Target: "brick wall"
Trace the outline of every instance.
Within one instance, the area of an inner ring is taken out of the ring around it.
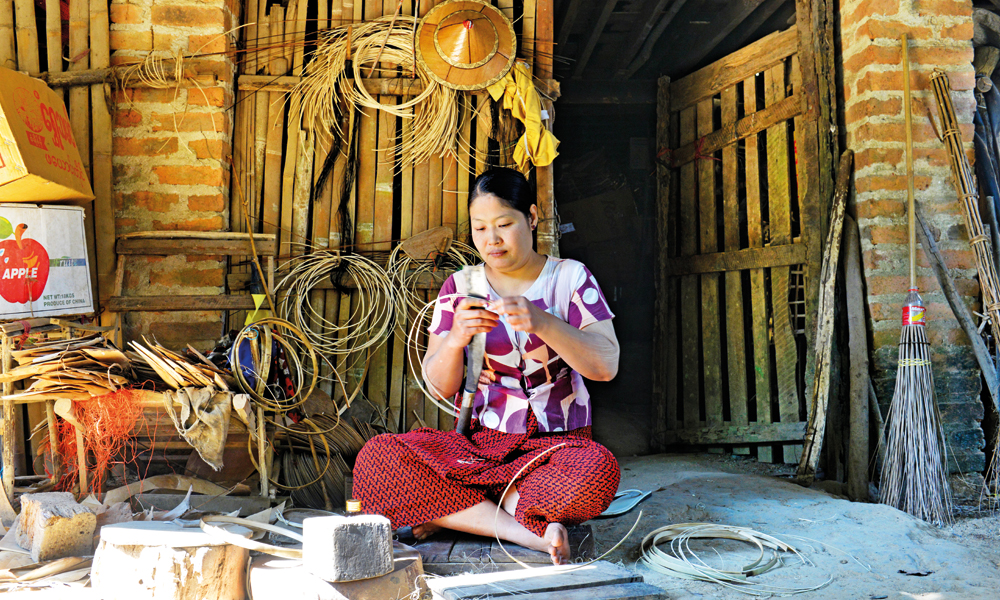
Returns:
[[[216,75],[217,85],[171,89],[134,88],[120,93],[114,98],[114,200],[117,234],[135,231],[168,230],[224,231],[228,229],[229,183],[232,129],[233,64],[228,56],[189,57],[183,61],[185,72]],[[112,23],[110,38],[113,65],[132,62],[152,54],[156,58],[224,52],[228,48],[238,13],[238,3],[221,0],[175,0],[167,4],[145,0],[114,0],[109,9]],[[215,294],[224,292],[226,265],[222,257],[200,256],[130,257],[124,285],[124,295],[168,295]],[[222,332],[222,313],[178,312],[174,313],[131,313],[126,320],[126,337],[152,332],[161,343],[174,346],[191,343],[198,347],[210,346]]]
[[[933,233],[959,289],[969,303],[979,303],[975,261],[953,184],[947,155],[927,115],[939,120],[928,77],[935,67],[947,71],[954,91],[953,100],[968,152],[972,158],[974,87],[971,0],[842,0],[840,9],[843,58],[843,88],[847,147],[855,150],[855,205],[861,236],[874,344],[872,373],[884,414],[892,398],[900,332],[900,311],[909,285],[906,206],[905,130],[902,103],[901,32],[910,35],[911,78],[916,199],[932,223]],[[928,309],[928,336],[931,343],[936,390],[948,438],[953,470],[982,471],[984,466],[980,373],[967,338],[954,318],[922,251],[918,249],[918,285]]]

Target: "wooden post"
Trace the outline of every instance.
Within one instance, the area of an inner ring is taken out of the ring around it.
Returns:
[[[537,249],[539,253],[559,258],[559,228],[554,191],[554,182],[553,167],[550,165],[536,169],[537,202],[539,215],[539,223],[537,233]],[[534,73],[535,77],[542,79],[551,79],[553,74],[553,65],[552,58],[554,34],[554,19],[553,0],[539,0],[533,3],[535,8],[534,21]],[[551,129],[554,106],[550,100],[543,100],[543,107],[551,117],[545,125]],[[526,8],[530,3],[525,3]]]
[[[656,291],[654,318],[653,397],[651,438],[651,449],[655,452],[666,451],[665,432],[676,428],[676,410],[672,410],[668,399],[672,389],[676,400],[677,362],[674,352],[676,345],[676,278],[667,278],[664,268],[671,250],[668,240],[670,226],[670,193],[671,169],[664,163],[657,162],[657,243],[658,252],[656,276],[654,283]],[[661,77],[658,83],[656,138],[657,150],[670,148],[670,105],[669,101],[670,77]]]
[[[77,451],[78,471],[80,492],[79,497],[82,498],[86,496],[88,491],[87,466],[84,432],[82,426],[78,425],[75,428],[76,449]]]
[[[94,201],[93,209],[96,249],[96,256],[90,256],[97,265],[98,300],[101,306],[105,306],[114,289],[116,231],[112,201],[112,120],[105,92],[105,83],[91,86],[93,150],[92,165]],[[108,3],[95,1],[90,4],[90,59],[92,68],[106,68],[110,66],[109,25]],[[113,325],[114,316],[105,312],[104,325]]]
[[[860,238],[857,224],[848,214],[845,218],[844,231],[844,248],[845,286],[847,297],[847,313],[850,357],[849,428],[847,481],[847,495],[854,501],[868,500],[869,428],[869,369],[865,307],[866,303],[862,271]]]
[[[13,491],[15,475],[15,426],[16,422],[14,401],[10,399],[13,389],[13,383],[5,382],[2,387],[4,397],[3,404],[2,462],[3,466],[2,478],[3,490],[9,500],[13,496]],[[11,368],[12,352],[12,342],[10,337],[3,334],[0,343],[0,361],[2,361],[2,372],[6,374]]]
[[[257,411],[257,430],[258,452],[258,469],[261,481],[261,496],[265,497],[269,497],[269,474],[267,464],[267,453],[266,430],[264,418],[264,412],[263,408],[258,406]]]
[[[55,400],[45,400],[45,410],[47,425],[49,436],[49,457],[52,473],[52,481],[57,481],[60,479],[61,471],[60,459],[58,453],[58,431],[54,411]]]

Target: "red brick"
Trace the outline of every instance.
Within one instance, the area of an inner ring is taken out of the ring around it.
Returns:
[[[893,166],[900,164],[903,160],[903,150],[892,148],[865,148],[855,153],[854,162],[856,171],[860,171],[869,166],[883,164]]]
[[[213,261],[218,262],[224,260],[224,256],[207,256],[189,255],[184,258],[186,258],[186,262],[190,263],[199,262],[209,262]]]
[[[905,125],[901,122],[868,122],[863,123],[850,133],[857,142],[869,140],[880,141],[905,141]],[[919,119],[912,125],[914,143],[932,141],[937,142],[938,138],[932,125],[924,119]],[[970,136],[974,131],[974,127],[970,131]]]
[[[150,273],[150,284],[155,285],[161,285],[171,287],[207,287],[222,286],[224,282],[224,269],[218,268],[212,269],[190,268],[179,269],[173,268],[154,271]]]
[[[152,49],[152,32],[148,31],[111,31],[109,40],[111,50],[131,50],[148,51]]]
[[[974,33],[974,25],[971,20],[960,24],[941,28],[938,33],[938,37],[943,39],[964,40],[972,40]]]
[[[844,61],[844,68],[845,72],[857,72],[869,65],[876,64],[900,64],[900,48],[897,46],[881,46],[869,45],[862,50],[852,55]]]
[[[217,212],[221,212],[225,210],[226,204],[224,196],[220,194],[215,195],[201,195],[189,196],[188,201],[188,206],[189,210],[197,212],[204,211]]]
[[[189,105],[204,106],[223,107],[227,105],[226,98],[226,89],[219,87],[201,88],[193,87],[188,90],[188,101]]]
[[[225,185],[225,173],[222,168],[210,167],[203,167],[184,165],[172,165],[168,166],[157,166],[152,169],[160,184],[175,185],[198,185],[221,186]]]
[[[142,123],[143,117],[139,111],[133,110],[119,110],[115,112],[114,121],[115,127],[133,127]]]
[[[912,27],[897,21],[882,20],[876,19],[869,19],[860,25],[856,31],[854,36],[854,40],[863,39],[873,40],[885,38],[898,40],[901,34],[905,32],[913,39],[925,39],[931,37],[931,32],[930,28],[924,27]]]
[[[131,156],[160,156],[172,154],[176,152],[178,148],[178,141],[176,137],[162,138],[136,138],[114,137],[114,151],[115,155]]]
[[[905,175],[870,175],[856,178],[855,186],[858,193],[862,193],[872,191],[901,191],[907,189],[907,179]],[[915,189],[922,190],[930,186],[933,180],[931,177],[921,176],[915,176],[914,181]]]
[[[228,131],[228,122],[227,115],[222,112],[204,113],[186,112],[177,112],[179,113],[161,114],[155,113],[151,115],[153,122],[153,132],[174,131],[179,132],[192,131],[224,133]]]
[[[952,16],[971,17],[972,13],[972,3],[965,0],[925,0],[918,3],[914,3],[918,16]]]
[[[150,212],[155,212],[162,213],[169,212],[179,200],[179,196],[175,194],[164,193],[145,191],[138,191],[129,193],[115,192],[115,198],[116,208],[120,210],[131,208],[140,208]]]
[[[214,34],[212,35],[194,35],[189,37],[188,44],[189,51],[193,54],[208,54],[225,52],[228,48],[227,34]]]
[[[166,222],[154,220],[152,226],[153,230],[188,231],[222,231],[226,227],[222,216],[214,216],[205,218],[188,220],[175,222]]]
[[[845,26],[862,21],[864,19],[873,15],[893,15],[897,14],[899,7],[899,0],[870,0],[858,4],[857,8],[847,18],[842,21]]]
[[[949,65],[966,65],[972,62],[973,58],[973,49],[971,45],[966,48],[936,47],[918,46],[910,49],[910,59],[912,65],[931,65],[942,68]]]
[[[173,51],[175,48],[175,43],[177,40],[177,36],[159,31],[156,31],[153,38],[153,46],[155,50],[162,51]],[[186,46],[182,43],[178,49],[182,51],[186,51]]]
[[[209,320],[193,318],[189,321],[181,322],[168,321],[151,323],[149,327],[149,332],[159,342],[170,348],[179,349],[185,347],[188,343],[201,348],[210,349],[213,343],[222,333],[222,320]]]
[[[974,250],[940,250],[948,269],[954,269],[968,270],[977,268],[977,262],[976,255]],[[917,261],[918,267],[931,267],[931,264],[927,256],[926,252],[918,251],[917,256]]]
[[[132,4],[111,4],[109,8],[109,13],[111,22],[117,24],[140,24],[144,22],[142,12],[140,7]]]
[[[886,100],[875,98],[867,98],[854,103],[846,110],[845,117],[848,122],[854,122],[872,116],[892,116],[901,114],[903,107],[901,98],[891,98]]]
[[[169,104],[182,97],[183,90],[146,88],[129,88],[129,89],[117,91],[121,94],[119,102],[146,103],[158,103]]]
[[[886,294],[905,294],[909,286],[909,275],[870,275],[866,279],[869,295],[875,297]],[[979,293],[979,287],[977,281],[958,277],[955,281],[956,287],[961,295],[973,297]],[[939,287],[936,279],[933,275],[926,277],[917,277],[917,284],[921,293],[937,291]]]
[[[219,82],[227,82],[232,81],[232,75],[233,71],[230,60],[221,57],[213,56],[203,58],[197,61],[197,67],[192,67],[191,74],[197,73],[203,75],[215,75]]]
[[[180,5],[152,6],[152,21],[154,25],[159,25],[181,27],[195,27],[224,26],[225,18],[221,8]]]
[[[230,145],[226,142],[222,140],[211,140],[201,139],[188,142],[188,146],[200,160],[208,158],[220,160],[228,161],[230,157]]]
[[[906,244],[908,241],[908,234],[904,226],[898,227],[870,227],[870,239],[872,243],[877,245],[882,244]]]
[[[857,201],[857,217],[860,219],[879,217],[901,217],[905,215],[906,209],[906,204],[904,200],[890,199],[880,199],[876,199]]]

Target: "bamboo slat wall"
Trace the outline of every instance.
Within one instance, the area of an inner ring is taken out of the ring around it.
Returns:
[[[53,73],[110,67],[109,21],[108,3],[94,0],[75,0],[70,3],[68,44],[63,45],[60,8],[59,2],[52,0],[45,1],[45,35],[39,35],[35,11],[36,3],[32,0],[0,0],[0,66],[33,74],[44,72]],[[64,96],[74,137],[77,142],[84,168],[91,178],[96,198],[92,205],[86,204],[85,232],[90,265],[93,297],[98,298],[98,290],[110,290],[113,283],[115,230],[112,206],[112,121],[104,83],[91,86],[76,86]],[[44,407],[38,403],[27,407],[28,423],[35,424],[45,419]],[[100,247],[95,243],[98,237],[108,242]],[[64,57],[78,57],[74,62],[67,62]],[[17,26],[14,31],[15,15]]]
[[[410,123],[382,111],[364,110],[352,135],[361,136],[356,168],[346,207],[354,226],[354,239],[341,239],[340,190],[350,167],[341,151],[332,176],[313,201],[309,198],[331,145],[313,131],[310,123],[294,122],[288,116],[298,114],[298,97],[279,91],[259,91],[238,82],[235,122],[231,225],[233,231],[246,231],[246,219],[242,206],[244,197],[255,232],[278,234],[282,260],[316,249],[348,249],[372,256],[380,263],[397,242],[436,226],[452,228],[456,240],[469,240],[467,197],[473,177],[490,166],[509,164],[509,153],[500,153],[497,142],[491,139],[492,111],[486,91],[467,94],[465,100],[474,117],[463,125],[462,136],[472,145],[453,157],[437,158],[420,164],[395,168],[393,149],[408,129]],[[247,53],[239,68],[240,75],[283,77],[281,82],[293,82],[302,75],[309,58],[304,40],[313,40],[314,30],[350,23],[358,23],[394,13],[400,4],[401,14],[423,16],[436,1],[400,2],[393,0],[290,0],[286,7],[257,0],[248,0],[245,12]],[[424,398],[414,379],[420,377],[407,366],[405,339],[396,334],[384,345],[364,356],[336,362],[350,392],[361,383],[363,396],[377,408],[392,429],[407,430],[415,426],[451,428],[453,419]],[[493,3],[513,21],[518,35],[519,57],[533,63],[537,78],[551,78],[552,0],[528,1],[517,5],[511,0],[498,0]],[[344,323],[359,304],[358,293],[314,291],[311,304],[329,322]],[[550,168],[536,169],[543,222],[539,234],[539,250],[556,255]],[[234,264],[231,279],[246,278],[250,268]],[[378,96],[380,102],[388,104],[400,102],[403,96]],[[254,50],[284,41],[284,47]],[[326,382],[325,391],[335,394],[332,383]],[[330,377],[330,366],[324,366],[321,375]],[[426,291],[428,300],[436,295],[436,290]]]

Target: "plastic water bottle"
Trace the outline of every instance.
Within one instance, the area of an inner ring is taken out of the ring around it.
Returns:
[[[924,304],[916,288],[910,288],[906,300],[902,309],[902,324],[904,327],[908,325],[916,325],[925,326],[926,324]]]

